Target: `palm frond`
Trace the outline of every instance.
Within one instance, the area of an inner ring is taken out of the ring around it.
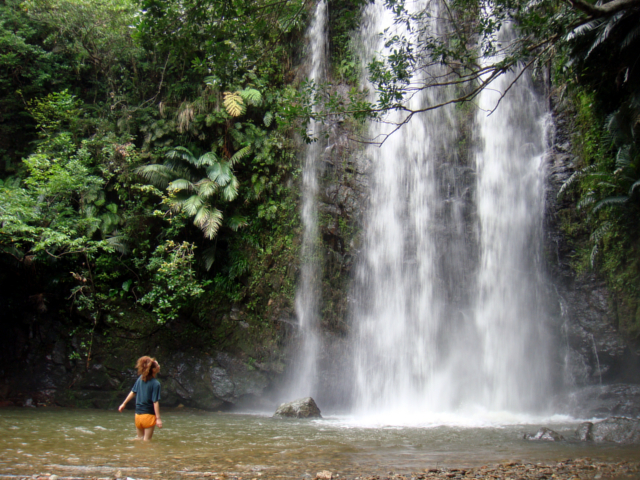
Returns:
[[[240,228],[248,226],[248,221],[246,217],[238,215],[236,215],[227,219],[226,222],[227,226],[234,231],[236,231]]]
[[[204,232],[205,238],[213,239],[222,223],[222,212],[216,208],[209,209],[203,206],[198,211],[195,216],[193,223]]]
[[[139,167],[134,172],[152,184],[160,188],[164,189],[175,176],[173,170],[164,165],[155,164]]]
[[[210,166],[216,164],[220,162],[220,160],[214,152],[208,152],[204,154],[197,160],[197,166],[199,167],[206,166]]]
[[[170,182],[167,188],[168,191],[173,193],[184,190],[185,191],[192,191],[196,189],[196,186],[190,181],[186,179],[177,179],[171,182]]]
[[[206,271],[210,270],[215,260],[216,247],[214,246],[208,248],[203,251],[202,254],[201,259],[204,265]]]
[[[198,195],[192,195],[185,201],[181,202],[182,209],[187,215],[191,216],[196,215],[201,210],[204,203],[204,199]]]
[[[227,185],[222,188],[221,193],[222,198],[227,201],[233,201],[236,197],[237,199],[239,183],[236,177],[233,175]]]
[[[592,43],[585,57],[585,59],[590,57],[591,53],[598,47],[607,41],[612,31],[618,26],[619,22],[625,14],[625,12],[620,12],[610,17],[603,22],[599,28],[600,32]]]
[[[252,146],[246,146],[239,150],[230,158],[229,163],[232,166],[246,157],[250,154],[252,150]]]
[[[630,30],[622,41],[620,45],[621,49],[627,48],[633,44],[640,39],[640,25],[638,25]]]
[[[207,168],[206,173],[208,178],[217,183],[221,186],[227,185],[233,176],[233,173],[228,163],[218,163]]]
[[[178,146],[166,153],[166,158],[172,160],[178,159],[183,160],[193,165],[196,165],[197,160],[191,152],[186,147]]]
[[[245,113],[246,107],[243,99],[239,92],[224,92],[223,97],[223,103],[226,110],[229,115],[233,117],[237,117]]]
[[[196,184],[198,193],[202,198],[206,199],[211,197],[217,192],[220,187],[218,183],[208,178],[204,178]]]

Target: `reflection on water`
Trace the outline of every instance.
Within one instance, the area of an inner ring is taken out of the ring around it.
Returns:
[[[363,426],[346,417],[337,417],[320,420],[279,420],[259,415],[219,413],[167,409],[163,412],[164,428],[156,431],[153,442],[146,443],[130,441],[135,435],[133,414],[96,410],[50,409],[22,409],[0,408],[0,473],[18,475],[45,473],[76,477],[115,476],[119,470],[122,475],[137,478],[187,478],[207,473],[219,475],[224,474],[247,478],[298,478],[327,469],[342,476],[363,473],[412,472],[435,466],[471,466],[508,460],[529,462],[550,461],[587,456],[602,461],[637,460],[640,456],[640,447],[597,446],[567,443],[560,444],[538,443],[522,440],[523,432],[536,432],[538,425],[522,425],[498,427],[423,427]],[[576,428],[575,424],[553,424],[554,429],[568,437]]]

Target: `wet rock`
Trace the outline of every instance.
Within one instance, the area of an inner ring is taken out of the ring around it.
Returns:
[[[611,385],[598,385],[584,388],[570,394],[564,401],[567,406],[567,410],[572,412],[577,416],[585,418],[604,418],[615,416],[636,417],[640,416],[640,385],[626,384],[615,384]]]
[[[537,441],[563,441],[564,437],[558,433],[546,427],[542,427],[534,434],[525,434],[523,438],[528,440]]]
[[[583,422],[578,428],[575,433],[575,436],[578,441],[592,441],[593,437],[592,433],[593,423],[591,422]]]
[[[591,430],[591,437],[594,442],[612,442],[622,444],[636,444],[640,443],[640,419],[635,419],[623,417],[611,417],[599,422],[593,423]]]
[[[333,477],[332,473],[329,471],[322,471],[317,473],[315,478],[318,480],[331,480]]]
[[[275,418],[322,418],[321,413],[312,397],[306,397],[288,403],[284,403],[279,406],[274,415]]]

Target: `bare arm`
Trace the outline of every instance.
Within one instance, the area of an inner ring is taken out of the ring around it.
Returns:
[[[154,402],[153,405],[156,418],[156,423],[158,427],[158,428],[162,428],[162,421],[160,417],[160,411],[159,402]]]
[[[118,407],[119,412],[122,412],[124,409],[126,405],[131,399],[135,397],[136,394],[132,391],[131,391],[126,398],[119,408]]]

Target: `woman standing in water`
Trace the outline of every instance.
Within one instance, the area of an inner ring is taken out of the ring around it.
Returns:
[[[160,415],[159,403],[161,388],[159,381],[155,378],[160,369],[159,363],[153,358],[146,356],[139,358],[136,364],[139,376],[131,391],[119,408],[119,412],[123,411],[127,403],[136,396],[135,421],[137,432],[136,440],[142,440],[146,441],[151,440],[154,432],[155,425],[157,424],[158,428],[162,428],[162,422]]]

